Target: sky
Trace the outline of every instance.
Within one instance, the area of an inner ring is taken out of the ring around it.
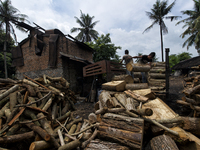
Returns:
[[[115,46],[119,46],[122,48],[117,50],[117,54],[122,57],[124,55],[124,51],[128,48],[130,56],[135,56],[139,53],[145,54],[149,54],[151,52],[156,52],[156,56],[158,59],[158,61],[162,61],[161,52],[161,46],[159,25],[155,25],[150,31],[143,33],[144,30],[152,24],[152,22],[146,14],[146,11],[150,11],[157,0],[28,0],[12,0],[12,5],[19,10],[21,14],[27,14],[31,26],[35,27],[34,23],[47,30],[52,29],[58,29],[66,35],[69,34],[74,37],[78,34],[78,32],[72,33],[69,31],[74,27],[81,27],[76,23],[76,19],[74,17],[80,18],[81,11],[85,14],[89,14],[90,16],[94,16],[93,22],[95,21],[99,21],[94,28],[100,35],[109,33],[112,42]],[[188,51],[186,47],[182,48],[182,45],[187,38],[187,37],[183,39],[179,36],[186,30],[182,28],[184,24],[175,25],[177,22],[187,17],[182,15],[181,11],[186,10],[192,10],[194,5],[193,0],[176,0],[175,6],[171,9],[173,10],[167,16],[181,16],[180,20],[175,20],[171,22],[170,20],[164,20],[166,25],[168,28],[168,34],[163,35],[164,49],[164,62],[165,60],[165,47],[170,49],[169,55],[174,54],[178,54],[184,52],[188,52],[192,54],[192,57],[199,56],[194,46],[189,48]],[[24,38],[28,37],[28,33],[22,33],[21,31],[15,30],[17,36],[18,42],[21,42]],[[172,0],[168,0],[168,6],[174,1]]]

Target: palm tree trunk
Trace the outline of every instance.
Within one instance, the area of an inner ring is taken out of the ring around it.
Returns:
[[[162,26],[160,24],[160,30],[161,42],[161,50],[162,62],[164,61],[163,58],[163,39],[162,30]]]
[[[8,78],[7,71],[7,65],[6,58],[7,44],[7,38],[8,28],[7,27],[8,25],[6,21],[6,32],[4,44],[4,64],[5,74],[5,78]]]

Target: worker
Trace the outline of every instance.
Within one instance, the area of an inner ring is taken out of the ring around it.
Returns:
[[[122,60],[118,63],[122,63],[124,60],[126,65],[131,61],[132,61],[132,56],[129,55],[129,51],[127,50],[125,50],[125,54],[122,58]],[[132,71],[128,71],[126,68],[126,74],[127,74],[131,76],[132,76],[133,79],[134,77],[134,73]]]
[[[144,65],[145,64],[149,64],[151,68],[152,59],[155,57],[155,52],[152,52],[148,55],[144,55],[131,57],[134,58],[140,58],[139,63]],[[142,76],[142,81],[143,83],[147,83],[147,72],[141,72]]]

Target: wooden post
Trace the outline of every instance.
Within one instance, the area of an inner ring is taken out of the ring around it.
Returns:
[[[166,100],[170,99],[169,98],[169,55],[170,49],[168,48],[165,49],[166,55],[166,70],[165,75],[166,73]]]

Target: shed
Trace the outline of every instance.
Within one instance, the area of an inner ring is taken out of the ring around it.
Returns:
[[[26,38],[19,43],[17,47],[12,50],[12,54],[13,58],[12,66],[16,66],[16,76],[19,80],[23,78],[23,74],[33,79],[41,76],[44,74],[48,75],[52,77],[64,77],[70,84],[70,89],[77,93],[81,93],[83,89],[89,90],[91,85],[87,87],[87,83],[83,85],[83,67],[89,64],[93,64],[93,52],[94,50],[85,44],[76,40],[72,36],[68,35],[64,35],[60,30],[56,29],[46,30],[40,27],[36,27],[26,26],[23,23],[23,27],[27,28],[30,32],[27,38]]]
[[[181,73],[188,74],[189,71],[194,69],[191,67],[198,66],[200,65],[200,56],[196,56],[198,57],[195,57],[182,61],[175,65],[170,69],[175,70],[180,70],[183,72]]]

